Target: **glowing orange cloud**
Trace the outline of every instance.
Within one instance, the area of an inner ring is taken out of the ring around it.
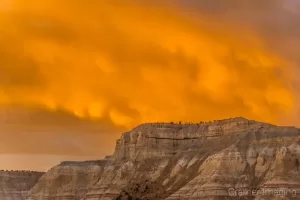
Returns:
[[[75,0],[58,1],[54,0],[41,2],[36,0],[11,0],[10,9],[0,9],[0,104],[41,105],[52,110],[63,109],[81,118],[100,119],[109,119],[117,125],[131,127],[139,123],[149,121],[198,121],[240,116],[276,123],[285,123],[284,119],[294,120],[294,126],[298,117],[296,113],[298,97],[295,87],[290,83],[295,78],[296,63],[268,46],[252,26],[243,25],[227,20],[225,25],[221,20],[206,14],[183,14],[176,8],[167,4],[159,6],[134,3],[127,1],[93,1],[86,3]]]

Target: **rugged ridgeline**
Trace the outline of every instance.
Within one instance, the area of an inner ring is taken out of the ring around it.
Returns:
[[[156,200],[160,199],[173,200],[249,199],[263,200],[283,199],[300,199],[300,176],[299,162],[300,156],[300,130],[293,127],[279,127],[242,118],[236,118],[208,123],[190,124],[170,124],[162,123],[141,125],[128,132],[123,134],[117,142],[114,155],[103,160],[99,161],[73,162],[64,162],[48,171],[38,182],[31,191],[28,200],[97,200],[130,199]],[[279,190],[282,186],[286,190]]]
[[[0,200],[25,200],[27,196],[30,189],[36,184],[38,180],[44,173],[40,172],[24,171],[6,171],[0,170]]]

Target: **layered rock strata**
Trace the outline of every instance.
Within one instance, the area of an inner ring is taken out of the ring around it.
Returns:
[[[42,172],[20,171],[6,171],[0,170],[0,200],[25,200],[27,196],[30,189],[36,184],[38,180],[44,173]]]
[[[141,125],[128,132],[123,134],[117,142],[114,154],[101,161],[75,162],[65,162],[53,168],[43,176],[31,191],[28,200],[65,200],[69,199],[88,200],[138,199],[157,200],[161,199],[172,200],[184,200],[235,199],[254,199],[258,200],[279,199],[300,199],[300,173],[299,169],[300,149],[300,129],[292,127],[281,127],[240,118],[234,118],[207,123],[191,124],[158,123]]]

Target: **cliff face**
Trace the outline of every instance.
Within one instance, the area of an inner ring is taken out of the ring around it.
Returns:
[[[168,200],[197,199],[266,199],[300,199],[300,175],[299,167],[300,151],[300,130],[292,127],[280,127],[239,118],[198,124],[142,124],[131,131],[123,134],[117,142],[114,155],[101,161],[73,162],[65,162],[53,168],[45,175],[39,181],[31,191],[28,200],[65,200],[69,199],[88,200],[134,199],[144,199],[153,200],[164,199]]]
[[[16,171],[0,171],[0,200],[22,200],[26,199],[27,196],[30,189],[36,184],[38,180],[44,173],[40,172],[17,171]]]

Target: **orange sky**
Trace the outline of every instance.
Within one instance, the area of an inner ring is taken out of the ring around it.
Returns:
[[[184,1],[178,0],[169,2],[147,1],[91,0],[87,2],[76,0],[49,0],[41,2],[36,0],[1,0],[0,5],[0,110],[2,128],[0,135],[5,138],[0,147],[0,159],[6,159],[8,154],[38,156],[38,161],[42,162],[38,154],[48,155],[79,156],[102,156],[112,152],[115,140],[121,132],[143,122],[156,121],[202,121],[239,116],[278,124],[300,126],[299,113],[299,76],[300,28],[299,14],[296,6],[281,0],[255,2],[248,0],[217,0],[215,4],[204,1]],[[44,164],[32,162],[32,168]],[[10,167],[14,169],[17,164],[11,161]],[[6,156],[1,158],[1,153]]]

